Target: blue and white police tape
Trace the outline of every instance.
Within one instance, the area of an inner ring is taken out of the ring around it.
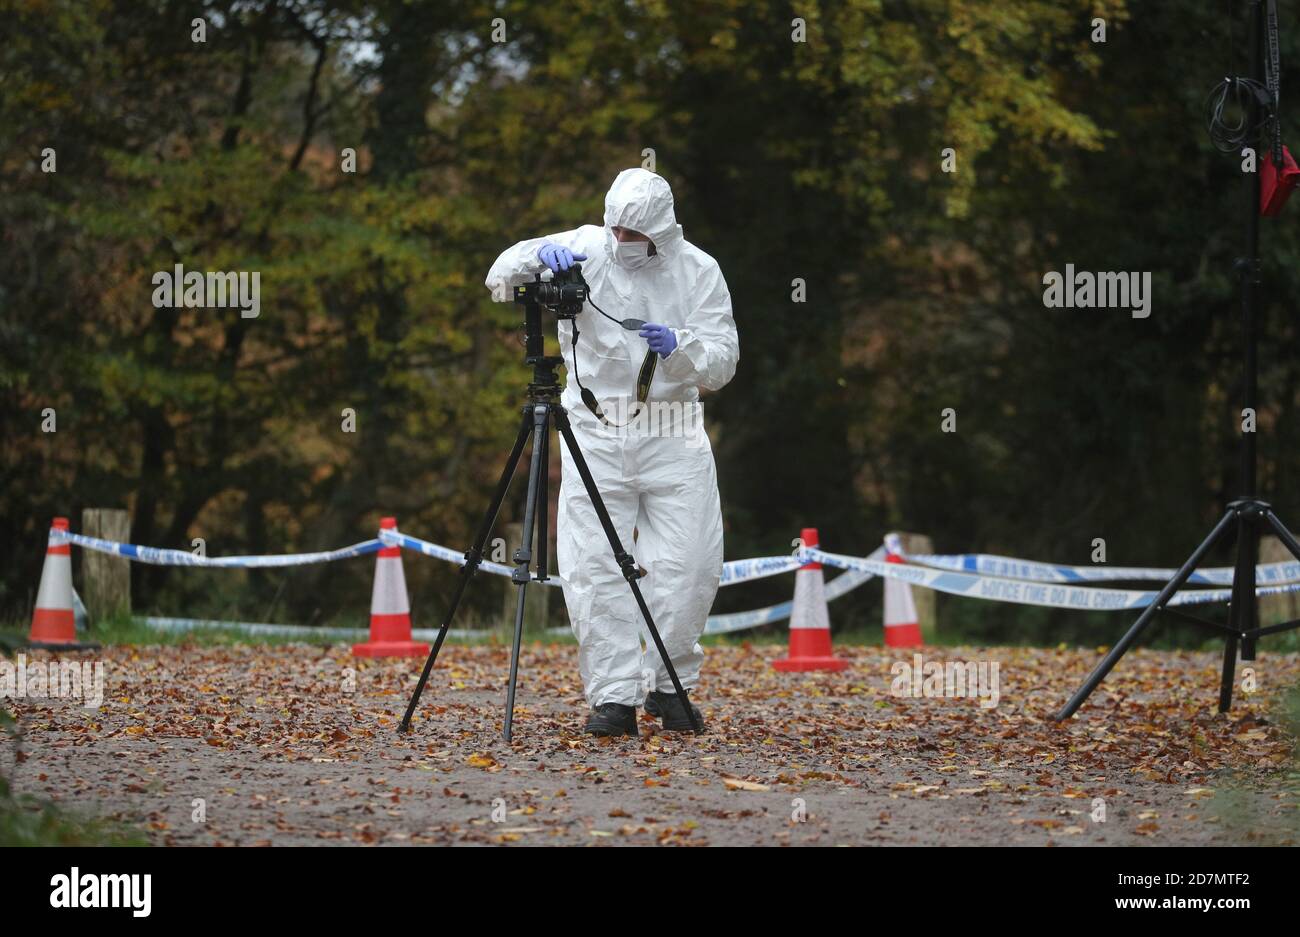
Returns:
[[[1074,566],[1044,563],[1028,560],[984,554],[935,555],[930,554],[902,554],[908,561],[925,566],[991,575],[1007,578],[1043,582],[1138,581],[1167,581],[1177,573],[1176,569],[1096,566]],[[1300,581],[1300,562],[1292,560],[1256,566],[1256,582],[1268,584],[1282,584]],[[1231,585],[1234,575],[1233,567],[1216,567],[1195,570],[1187,582],[1194,584]]]
[[[184,550],[166,549],[115,542],[51,528],[50,541],[52,545],[72,544],[87,549],[119,556],[152,565],[222,568],[284,567],[328,562],[376,553],[382,546],[378,539],[369,540],[331,551],[309,553],[249,556],[209,557]]]
[[[1042,583],[896,563],[829,553],[813,547],[802,552],[810,559],[837,568],[862,571],[906,582],[912,585],[961,596],[1021,604],[1082,610],[1119,610],[1143,608],[1153,601],[1159,592],[1072,586],[1050,583]],[[1231,599],[1231,589],[1203,589],[1179,592],[1167,604],[1174,605],[1225,602]],[[1300,591],[1300,583],[1259,587],[1255,591],[1258,596],[1273,595]]]
[[[705,634],[729,633],[748,629],[789,619],[794,605],[792,600],[764,608],[743,612],[713,615],[707,619]],[[833,601],[875,577],[874,573],[858,570],[851,570],[842,573],[825,584],[824,594],[827,601]],[[869,558],[874,560],[884,556],[884,547],[877,549]]]
[[[57,545],[69,544],[154,565],[224,568],[281,567],[328,562],[376,553],[383,546],[396,546],[464,566],[464,553],[391,529],[381,529],[378,538],[331,551],[298,554],[210,557],[189,551],[142,546],[101,539],[50,528],[50,543]],[[721,584],[728,585],[787,572],[798,568],[803,562],[792,556],[774,556],[732,561],[724,564]],[[508,577],[514,572],[512,567],[484,560],[479,568],[491,574]],[[544,583],[551,586],[559,581],[554,575]]]
[[[373,554],[385,546],[396,546],[464,566],[464,553],[391,529],[381,529],[378,538],[331,551],[298,554],[210,557],[186,551],[142,546],[101,539],[51,528],[51,544],[69,544],[153,565],[217,568],[267,568],[314,564]],[[762,557],[726,562],[722,571],[721,585],[730,585],[796,570],[810,559],[802,554]],[[792,602],[788,601],[761,609],[710,616],[705,633],[726,633],[748,629],[787,619],[791,614]],[[874,573],[850,570],[826,584],[825,595],[828,601],[838,598],[872,578]],[[513,568],[485,560],[479,568],[494,575],[512,576]],[[883,547],[878,549],[868,558],[874,560],[884,555]],[[542,583],[548,585],[559,584],[559,577],[552,577]]]
[[[1164,580],[1176,571],[1150,568],[1073,567],[981,554],[912,556],[925,565],[883,563],[884,548],[879,548],[867,557],[852,557],[811,548],[797,551],[794,555],[752,558],[725,563],[721,583],[728,585],[792,571],[810,560],[863,574],[862,578],[841,576],[826,585],[827,600],[832,600],[877,575],[956,595],[1022,604],[1075,609],[1116,610],[1146,607],[1157,596],[1155,591],[1081,587],[1066,582],[1120,580]],[[375,553],[383,546],[397,546],[463,566],[463,553],[390,529],[381,530],[380,537],[331,551],[295,554],[211,557],[187,551],[134,545],[51,529],[51,544],[70,544],[154,565],[218,568],[275,568],[336,561]],[[710,617],[708,634],[743,630],[789,618],[792,603],[785,602],[765,608]],[[1300,582],[1290,581],[1300,574],[1300,565],[1292,561],[1258,566],[1260,596],[1300,591]],[[1183,591],[1168,604],[1177,605],[1229,601],[1230,588]],[[1190,581],[1231,585],[1232,568],[1209,568],[1195,573]],[[486,561],[480,567],[488,573],[509,577],[514,570],[502,564]],[[544,584],[557,584],[560,577],[551,577]]]
[[[720,585],[728,585],[779,574],[797,569],[804,562],[793,556],[772,556],[724,562]],[[463,566],[465,562],[464,553],[391,529],[382,529],[379,533],[379,538],[385,546],[397,546]],[[513,567],[485,560],[480,565],[480,569],[491,574],[508,577],[512,575]],[[555,585],[561,581],[560,577],[553,575],[542,584]]]
[[[804,562],[794,556],[772,556],[724,562],[720,583],[722,587],[797,570]]]
[[[728,585],[796,570],[807,561],[795,556],[773,556],[733,561],[724,564],[720,585]],[[791,615],[792,601],[787,601],[773,606],[744,612],[709,616],[705,630],[706,634],[726,633],[749,629],[786,619]],[[464,555],[453,550],[392,529],[381,529],[379,536],[384,545],[416,550],[425,555],[465,565]],[[837,598],[871,578],[870,573],[850,572],[838,577],[825,587],[827,601]],[[512,568],[489,561],[482,561],[480,569],[497,575],[510,576],[513,572]],[[541,584],[554,585],[561,583],[560,577],[552,576]],[[883,546],[873,556],[884,556]]]
[[[464,552],[458,552],[447,547],[429,542],[393,529],[380,529],[379,538],[385,546],[398,546],[404,549],[414,550],[424,555],[452,562],[463,567],[466,562]],[[513,568],[497,563],[485,560],[478,565],[480,570],[496,575],[508,577],[513,574]],[[546,585],[556,584],[554,578],[541,582]]]

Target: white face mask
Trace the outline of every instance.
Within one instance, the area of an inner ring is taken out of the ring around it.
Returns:
[[[614,261],[627,269],[638,269],[648,264],[651,258],[648,252],[650,241],[619,241],[615,240],[614,249]]]

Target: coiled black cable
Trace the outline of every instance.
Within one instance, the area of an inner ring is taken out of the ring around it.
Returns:
[[[1273,96],[1263,84],[1250,78],[1226,77],[1207,95],[1207,130],[1214,146],[1222,153],[1239,153],[1243,147],[1258,143],[1274,118]],[[1256,105],[1254,122],[1250,122],[1252,97]]]

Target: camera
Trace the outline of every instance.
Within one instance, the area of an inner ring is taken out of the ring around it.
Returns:
[[[544,334],[541,321],[541,310],[545,309],[560,319],[573,319],[581,313],[589,295],[589,288],[582,274],[581,264],[575,264],[567,271],[555,272],[550,280],[543,280],[539,273],[532,282],[516,286],[514,290],[514,302],[523,305],[525,309],[525,326],[524,339],[526,363],[533,364],[540,362],[544,357]]]
[[[543,280],[539,273],[534,282],[515,287],[514,302],[526,305],[534,304],[542,306],[553,312],[560,318],[574,318],[580,313],[588,297],[588,286],[582,275],[581,264],[575,264],[567,271],[553,273],[551,280]]]

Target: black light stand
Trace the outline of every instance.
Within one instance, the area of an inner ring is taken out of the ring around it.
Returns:
[[[1256,592],[1256,576],[1260,537],[1270,528],[1294,557],[1300,561],[1300,544],[1268,504],[1257,497],[1256,433],[1243,431],[1241,445],[1241,496],[1231,503],[1212,531],[1140,615],[1128,632],[1118,641],[1054,718],[1059,721],[1071,717],[1160,612],[1225,633],[1225,642],[1218,711],[1227,712],[1231,705],[1238,647],[1243,661],[1254,661],[1258,637],[1300,628],[1300,619],[1259,628]],[[1258,289],[1262,277],[1259,254],[1260,172],[1251,173],[1246,188],[1246,255],[1235,262],[1240,284],[1244,339],[1244,408],[1257,413]],[[1167,606],[1210,551],[1236,537],[1236,553],[1228,624],[1221,624]],[[1264,78],[1263,20],[1265,0],[1248,0],[1252,8],[1250,34],[1250,77],[1262,85]],[[1247,104],[1246,127],[1259,126],[1259,101],[1252,95]]]

